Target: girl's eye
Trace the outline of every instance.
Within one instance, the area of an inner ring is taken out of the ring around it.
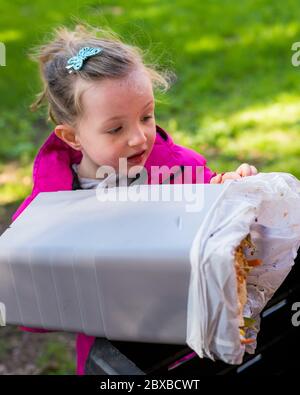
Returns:
[[[117,133],[118,132],[123,128],[121,127],[119,127],[114,129],[108,130],[108,133],[113,134]],[[153,116],[146,116],[143,118],[143,122],[147,122],[148,120],[153,118]]]
[[[154,117],[151,116],[147,116],[143,118],[143,121],[147,121],[152,118]]]
[[[117,127],[119,128],[112,129],[108,131],[108,133],[113,134],[117,133],[118,131],[122,129],[122,127]]]

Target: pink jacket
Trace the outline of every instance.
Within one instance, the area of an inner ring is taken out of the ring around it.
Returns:
[[[34,161],[33,170],[33,189],[31,195],[26,198],[11,218],[15,220],[37,195],[40,192],[46,192],[66,190],[72,190],[73,174],[70,165],[81,162],[82,153],[74,150],[57,137],[53,131],[40,149]],[[175,144],[170,136],[161,128],[157,126],[156,140],[150,155],[145,165],[148,175],[151,166],[167,166],[170,168],[174,166],[203,166],[204,168],[204,182],[209,183],[211,178],[215,175],[206,165],[206,159],[195,151]],[[84,373],[86,360],[95,338],[81,333],[77,335],[76,343],[77,359],[77,375],[83,375]],[[21,326],[22,330],[33,332],[50,332],[44,329],[30,328]],[[196,183],[195,174],[191,182]],[[148,182],[151,183],[150,176]]]

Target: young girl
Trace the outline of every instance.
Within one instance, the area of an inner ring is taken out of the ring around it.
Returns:
[[[102,166],[110,166],[115,170],[119,179],[128,176],[120,171],[119,158],[126,158],[128,171],[135,166],[144,167],[149,174],[153,166],[165,166],[169,168],[180,166],[202,167],[204,183],[221,183],[228,179],[233,179],[257,174],[256,168],[247,164],[242,164],[236,171],[217,175],[207,167],[205,157],[192,150],[175,144],[169,134],[156,124],[154,112],[155,104],[153,88],[167,89],[169,85],[168,78],[144,63],[141,50],[124,43],[113,35],[102,31],[78,26],[73,32],[63,28],[56,29],[53,40],[39,48],[37,55],[44,88],[33,107],[34,110],[46,101],[49,115],[56,126],[39,151],[34,161],[33,174],[33,189],[31,194],[21,205],[13,216],[13,221],[40,192],[106,187],[110,186],[110,177],[97,178],[97,171]],[[77,334],[77,374],[82,375],[85,371],[85,365],[90,351],[95,341],[95,337]],[[21,327],[24,331],[45,332],[47,330]],[[191,182],[196,183],[195,173]]]

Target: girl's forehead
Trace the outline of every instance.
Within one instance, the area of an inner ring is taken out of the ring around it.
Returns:
[[[127,77],[118,79],[107,79],[97,82],[89,82],[82,96],[82,102],[85,112],[98,111],[99,109],[112,111],[115,108],[128,107],[129,103],[134,106],[142,105],[145,102],[149,102],[149,100],[153,99],[153,89],[151,80],[148,74],[143,71],[138,70],[130,73]]]

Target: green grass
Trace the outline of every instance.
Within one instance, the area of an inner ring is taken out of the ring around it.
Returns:
[[[291,65],[291,43],[300,40],[300,10],[297,0],[280,1],[256,0],[246,0],[239,2],[231,0],[199,2],[192,0],[161,1],[157,0],[99,1],[59,1],[54,8],[47,0],[38,0],[31,4],[22,0],[0,3],[1,20],[0,40],[7,46],[7,66],[1,68],[0,88],[2,93],[0,120],[1,135],[0,158],[3,164],[11,160],[19,160],[22,165],[31,162],[38,147],[54,125],[42,123],[45,113],[32,114],[26,110],[40,88],[37,72],[37,65],[30,61],[26,54],[35,45],[41,43],[50,30],[61,24],[71,26],[78,18],[92,24],[111,27],[129,42],[148,50],[147,61],[156,62],[176,72],[178,80],[166,96],[160,95],[156,113],[157,123],[166,128],[174,137],[176,142],[190,146],[205,155],[211,168],[219,172],[234,169],[239,163],[247,161],[257,165],[261,171],[287,171],[300,177],[299,157],[300,151],[299,124],[300,108],[299,103],[300,69]],[[10,188],[0,185],[1,200],[6,202],[14,200],[12,190],[16,190],[16,200],[21,196],[15,182]],[[28,188],[24,188],[24,197],[28,192]]]
[[[71,357],[70,353],[66,352],[66,348],[65,344],[56,341],[48,341],[45,345],[43,350],[37,360],[36,364],[39,370],[40,374],[55,375],[74,375],[76,368],[74,359]]]
[[[0,338],[0,361],[3,361],[6,357],[9,350],[9,347],[7,343],[4,338]]]

